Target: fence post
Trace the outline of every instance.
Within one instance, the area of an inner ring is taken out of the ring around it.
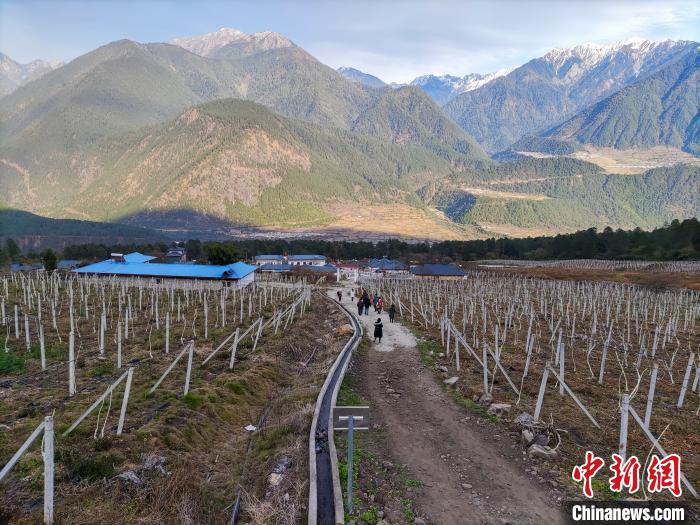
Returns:
[[[232,347],[229,365],[229,369],[233,369],[234,364],[236,355],[237,348],[239,340],[239,328],[237,328],[235,333],[234,340]]]
[[[41,366],[42,370],[46,370],[46,362],[45,343],[43,327],[42,323],[40,321],[39,326],[39,334],[40,350],[40,354]]]
[[[686,369],[679,396],[677,404],[678,409],[682,408],[689,380],[690,374],[692,370],[694,363],[695,353],[691,352]]]
[[[649,428],[652,412],[655,389],[655,385],[657,377],[658,371],[658,363],[654,363],[653,368],[651,373],[649,389],[648,394],[645,414],[644,421],[644,425]]]
[[[122,403],[119,421],[117,431],[117,436],[122,434],[130,392],[131,385],[133,373],[133,367],[129,367],[126,382]]]
[[[189,391],[190,378],[191,374],[192,363],[193,357],[194,343],[193,340],[190,345],[188,356],[188,362],[187,367],[185,384],[184,391],[184,395],[187,395]]]
[[[489,393],[488,382],[487,356],[486,343],[483,341],[482,352],[482,359],[483,377],[484,394]]]
[[[549,372],[550,361],[546,361],[545,365],[537,399],[535,411],[533,418],[536,423],[539,419],[548,378]]]
[[[54,439],[53,416],[46,416],[44,422],[44,448],[43,452],[44,468],[44,524],[49,525],[53,524],[54,499]]]
[[[74,350],[75,340],[74,333],[72,330],[69,334],[69,360],[68,364],[69,372],[69,396],[75,395],[76,391],[75,368],[75,348]]]
[[[619,453],[623,460],[623,462],[626,458],[628,429],[629,409],[629,393],[623,393],[621,401],[621,415],[620,430]]]

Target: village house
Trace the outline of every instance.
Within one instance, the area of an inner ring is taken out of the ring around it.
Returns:
[[[312,266],[321,267],[326,265],[326,257],[322,255],[288,255],[256,255],[254,258],[254,262],[255,266],[273,265],[307,266]]]

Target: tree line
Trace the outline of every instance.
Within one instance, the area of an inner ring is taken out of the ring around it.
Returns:
[[[700,222],[695,218],[681,221],[675,220],[663,227],[650,231],[606,228],[599,232],[594,228],[550,237],[514,238],[492,238],[480,240],[412,243],[396,240],[373,242],[361,241],[284,240],[251,239],[216,242],[192,239],[179,244],[186,249],[188,259],[210,264],[227,264],[242,259],[249,260],[257,254],[320,254],[334,260],[347,260],[386,257],[414,262],[439,261],[467,261],[483,259],[517,259],[540,260],[577,259],[584,258],[622,260],[700,260]],[[127,253],[135,251],[162,257],[172,245],[165,243],[121,245],[85,244],[67,246],[60,255],[50,250],[22,255],[15,241],[8,238],[0,248],[0,263],[23,261],[43,261],[45,265],[55,267],[55,259],[60,257],[82,261],[106,260],[112,252]]]

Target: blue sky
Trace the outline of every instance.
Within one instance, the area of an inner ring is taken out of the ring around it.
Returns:
[[[565,47],[584,42],[610,42],[634,37],[700,40],[700,4],[697,0],[635,1],[592,0],[504,1],[439,1],[425,2],[389,0],[303,1],[252,0],[248,2],[228,1],[174,1],[124,0],[66,1],[0,0],[0,50],[21,63],[37,58],[69,60],[111,41],[126,38],[142,42],[166,41],[179,36],[190,36],[214,31],[222,27],[231,27],[247,32],[271,30],[285,35],[331,67],[351,66],[376,75],[386,81],[404,82],[426,73],[463,75],[474,72],[483,73],[517,65],[557,47]]]

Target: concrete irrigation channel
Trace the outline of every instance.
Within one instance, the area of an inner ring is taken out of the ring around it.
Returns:
[[[354,331],[352,336],[339,355],[330,370],[318,397],[310,430],[309,449],[310,482],[309,489],[308,525],[336,525],[344,523],[343,500],[338,471],[337,455],[333,437],[332,410],[335,405],[338,392],[353,352],[358,346],[362,337],[362,328],[355,316],[341,304],[319,292],[326,300],[331,301],[347,315]]]

